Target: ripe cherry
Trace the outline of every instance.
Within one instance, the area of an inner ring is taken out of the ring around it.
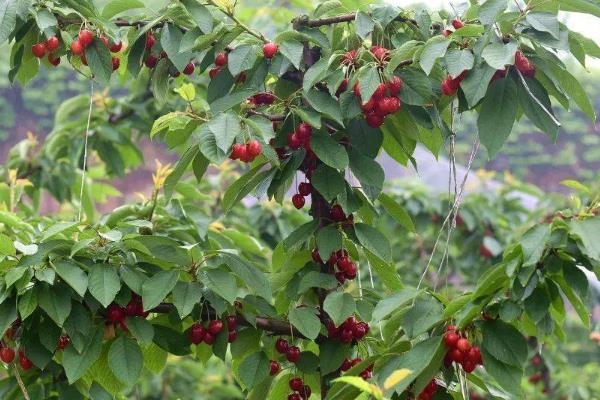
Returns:
[[[45,56],[46,52],[46,47],[45,43],[38,43],[32,46],[32,52],[36,58],[42,58]]]
[[[287,398],[289,400],[302,400],[299,394],[295,393],[291,393],[293,394],[289,394]]]
[[[110,47],[108,38],[106,36],[102,35],[99,37],[100,39],[107,48]]]
[[[12,349],[7,347],[3,347],[0,351],[0,359],[5,363],[10,363],[14,360],[15,356],[15,351]]]
[[[246,150],[247,152],[251,157],[253,159],[259,155],[260,155],[262,151],[262,147],[260,143],[259,142],[255,140],[250,140],[246,145]]]
[[[74,55],[79,55],[83,54],[84,48],[80,41],[78,40],[74,40],[71,44],[71,50]]]
[[[206,344],[211,345],[214,343],[215,337],[214,335],[209,332],[207,332],[204,336],[204,338],[203,339]]]
[[[402,87],[403,81],[397,76],[393,76],[387,83],[387,87],[390,92],[391,96],[397,96],[397,95],[400,91]]]
[[[216,335],[222,331],[224,325],[222,321],[220,320],[214,320],[210,321],[208,326],[208,330],[211,334]]]
[[[93,41],[94,37],[94,33],[91,31],[87,29],[81,29],[79,33],[78,39],[82,46],[84,47],[88,47]]]
[[[346,275],[343,271],[339,271],[335,273],[335,278],[337,279],[339,283],[343,285],[345,283],[346,279]]]
[[[307,182],[301,182],[298,187],[298,191],[302,196],[306,196],[310,195],[312,190],[312,186],[311,183]]]
[[[312,250],[311,254],[313,261],[317,263],[321,263],[323,262],[317,249],[316,248]]]
[[[152,53],[148,55],[145,61],[145,66],[151,69],[157,66],[158,58],[154,53],[153,55]]]
[[[448,333],[450,331],[454,331],[456,330],[456,326],[454,325],[448,325],[448,327],[447,325],[445,329]]]
[[[452,26],[456,29],[459,29],[463,27],[464,27],[464,23],[459,19],[455,19],[451,21]]]
[[[296,209],[300,209],[304,207],[305,203],[305,197],[298,193],[292,196],[292,202],[294,206]]]
[[[230,157],[232,160],[241,159],[243,156],[245,159],[247,149],[245,145],[239,143],[235,143],[232,147],[232,151],[231,152]]]
[[[56,57],[51,53],[49,53],[47,58],[49,63],[55,67],[59,65],[61,61],[60,57]]]
[[[362,324],[364,323],[360,323],[355,325],[352,329],[353,335],[356,340],[359,340],[363,338],[367,333],[367,329],[365,325]]]
[[[150,49],[154,46],[155,42],[155,38],[152,32],[148,32],[147,37],[146,35],[145,47],[146,49]]]
[[[300,391],[300,395],[303,400],[310,398],[312,391],[309,385],[304,385],[302,389]]]
[[[336,96],[338,97],[344,92],[347,90],[349,82],[349,81],[346,77],[340,84],[336,91]]]
[[[455,333],[451,331],[451,332],[446,333],[444,337],[444,341],[445,345],[449,348],[453,348],[456,347],[458,340],[459,342],[460,337]]]
[[[470,360],[465,360],[462,364],[462,366],[465,372],[470,373],[474,371],[476,367],[475,363],[474,363]]]
[[[372,127],[374,128],[378,128],[379,127],[383,124],[384,120],[382,117],[374,113],[371,113],[367,115],[366,120],[367,124]]]
[[[190,62],[185,67],[183,71],[184,74],[189,76],[190,75],[194,73],[195,68],[194,64]]]
[[[227,316],[226,321],[227,325],[227,329],[230,331],[232,331],[236,330],[237,326],[237,317],[234,315],[229,315],[231,316]]]
[[[445,29],[442,33],[444,37],[449,37],[453,32],[449,29]]]
[[[23,370],[26,371],[30,369],[33,365],[31,361],[26,357],[24,352],[21,349],[19,352],[19,362]]]
[[[330,217],[333,221],[337,222],[341,222],[345,220],[346,220],[346,216],[342,208],[339,204],[335,204],[337,205],[332,206],[330,212]]]
[[[70,337],[67,335],[61,335],[59,339],[58,346],[59,349],[63,350],[70,342]]]
[[[222,67],[226,65],[228,61],[228,57],[226,53],[222,52],[219,52],[215,58],[215,65],[219,67]]]
[[[340,368],[340,370],[344,372],[348,370],[353,367],[352,366],[351,361],[347,358],[345,358]]]
[[[120,322],[124,321],[125,317],[125,313],[123,309],[123,308],[118,305],[113,303],[107,308],[107,319],[112,322],[114,323],[116,322]]]
[[[274,43],[270,42],[271,43],[266,43],[263,47],[263,53],[264,57],[268,59],[272,59],[278,51],[278,45]]]
[[[476,346],[474,346],[468,351],[467,355],[468,359],[475,364],[482,364],[482,358],[480,349]]]
[[[112,57],[112,70],[115,71],[119,69],[120,65],[120,59],[117,57]]]
[[[209,75],[210,79],[214,79],[219,73],[221,69],[218,67],[217,67],[209,70]]]
[[[302,143],[300,139],[296,133],[290,133],[287,138],[288,146],[292,149],[299,149]]]
[[[449,353],[449,356],[451,360],[457,363],[462,363],[464,360],[464,353],[458,349],[457,348],[453,348]]]
[[[376,99],[380,99],[384,97],[385,95],[386,90],[386,86],[384,83],[380,83],[374,92],[372,96],[372,98]]]
[[[237,338],[237,331],[233,330],[228,332],[228,341],[229,343],[233,343]]]
[[[270,360],[270,375],[272,376],[276,375],[280,372],[281,368],[279,363],[278,362],[274,360]]]
[[[456,344],[456,348],[461,351],[464,352],[470,351],[471,345],[467,338],[460,338]]]
[[[302,124],[299,124],[296,130],[296,134],[302,142],[312,136],[312,128],[309,124],[305,123],[300,123]]]
[[[341,331],[340,336],[340,340],[344,343],[351,343],[354,337],[352,328],[345,328]]]
[[[278,338],[275,344],[275,346],[277,351],[282,354],[287,353],[288,349],[289,349],[289,345],[288,341],[282,338]]]
[[[351,280],[356,278],[357,274],[357,268],[356,264],[352,263],[350,263],[350,264],[344,272],[346,278]]]
[[[120,41],[115,43],[114,43],[110,46],[109,51],[113,53],[117,53],[121,51],[123,45],[122,41]]]
[[[303,378],[296,377],[289,380],[289,386],[292,390],[300,392],[299,391],[303,389],[304,383],[302,379]]]
[[[58,38],[55,36],[53,36],[49,38],[46,40],[45,46],[46,44],[46,49],[51,52],[55,50],[60,46],[60,42]]]
[[[189,336],[190,340],[193,344],[198,344],[202,342],[202,341],[205,337],[207,332],[206,331],[204,327],[199,323],[194,323],[191,328],[189,332]]]
[[[293,346],[289,347],[286,353],[286,357],[288,361],[293,363],[297,362],[300,356],[300,349],[296,346]]]

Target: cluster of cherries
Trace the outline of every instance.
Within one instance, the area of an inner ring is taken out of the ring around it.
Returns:
[[[343,249],[339,249],[331,254],[326,264],[330,268],[330,272],[333,273],[340,284],[345,284],[346,279],[351,280],[355,279],[357,275],[358,269],[357,265],[350,259],[347,251]],[[314,262],[322,264],[323,262],[317,249],[316,248],[311,251],[312,258]],[[337,271],[333,268],[337,266]]]
[[[189,338],[192,343],[197,345],[203,342],[209,345],[213,344],[217,335],[223,330],[225,324],[220,320],[210,320],[206,328],[201,322],[197,322],[192,325],[189,331]],[[228,342],[233,343],[237,338],[237,316],[226,316],[226,321],[228,333]]]
[[[276,98],[274,94],[271,92],[260,92],[250,97],[248,100],[249,103],[256,106],[269,105],[273,104]]]
[[[60,57],[56,57],[53,52],[60,47],[60,41],[57,36],[52,36],[44,42],[37,43],[32,46],[32,52],[34,56],[41,59],[47,54],[47,58],[49,63],[54,66],[58,66],[60,63]]]
[[[239,160],[243,162],[248,163],[252,162],[258,156],[262,153],[262,147],[260,143],[256,140],[251,140],[244,144],[239,143],[235,143],[232,147],[231,152],[229,158],[232,160]]]
[[[363,361],[361,358],[357,358],[351,359],[345,358],[340,368],[341,372],[345,372],[357,365]],[[372,376],[374,364],[370,364],[358,375],[365,380],[369,380]]]
[[[133,292],[130,300],[125,307],[120,306],[119,304],[113,303],[108,306],[106,310],[106,320],[111,323],[119,325],[124,331],[128,331],[128,329],[125,320],[126,317],[136,317],[148,318],[149,312],[144,310],[141,296]]]
[[[365,337],[369,331],[369,324],[363,321],[358,321],[355,316],[350,316],[338,327],[330,320],[327,325],[328,334],[328,338],[334,340],[339,340],[344,343],[350,343],[355,340],[358,341]]]
[[[303,379],[299,377],[292,377],[288,383],[290,388],[293,392],[288,395],[288,400],[305,400],[310,398],[312,391],[310,387],[304,383]]]
[[[297,193],[292,196],[292,203],[296,209],[300,209],[304,207],[305,203],[305,197],[310,196],[312,192],[312,184],[309,182],[301,182],[298,186]]]
[[[464,27],[464,23],[459,19],[455,19],[451,21],[451,26],[452,24],[453,28],[458,30],[459,29],[463,27]],[[450,36],[453,32],[453,31],[449,29],[445,29],[442,34],[446,37]]]
[[[215,66],[209,70],[209,79],[215,79],[223,68],[227,65],[228,61],[228,56],[226,52],[219,52],[215,57],[214,62]],[[278,45],[274,43],[266,43],[263,47],[263,54],[266,59],[272,59],[278,51]],[[236,81],[239,83],[245,81],[246,77],[245,73],[243,72],[237,77]]]
[[[444,361],[445,366],[449,367],[453,362],[461,365],[465,372],[470,373],[474,371],[477,365],[483,365],[481,354],[479,347],[473,346],[468,339],[459,335],[456,330],[456,326],[450,325],[446,329],[446,333],[444,336],[444,342],[448,350],[445,356]]]
[[[457,76],[453,78],[453,77],[449,75],[442,81],[441,86],[442,93],[447,96],[452,96],[457,93],[461,83],[467,75],[467,71],[463,71],[462,73]]]
[[[0,341],[0,360],[7,364],[12,363],[15,358],[15,351],[11,348],[6,346]],[[33,365],[33,363],[26,356],[23,350],[19,349],[18,353],[19,357],[19,363],[22,369],[25,371],[29,370]]]
[[[402,87],[403,82],[399,77],[395,76],[386,83],[380,83],[369,100],[361,106],[366,120],[369,126],[376,128],[381,126],[384,122],[385,117],[400,110],[401,104],[398,94]],[[356,82],[353,89],[354,95],[359,98],[361,98],[360,88],[358,82]]]
[[[435,379],[432,379],[428,384],[417,397],[418,400],[431,400],[435,394],[438,388],[438,385]]]

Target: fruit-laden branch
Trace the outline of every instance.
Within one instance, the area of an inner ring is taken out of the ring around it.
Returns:
[[[288,322],[259,316],[255,318],[256,325],[255,323],[256,328],[278,335],[283,335],[292,336],[295,338],[307,339],[302,334]],[[172,303],[161,303],[160,305],[151,310],[151,312],[158,313],[168,313],[175,308]],[[202,320],[210,320],[219,318],[213,310],[208,310],[204,309],[201,316]],[[240,314],[237,314],[238,322],[241,325],[250,326],[254,326]]]
[[[312,28],[341,23],[348,22],[353,22],[356,18],[357,13],[354,12],[352,13],[343,14],[331,17],[316,19],[311,19],[306,15],[300,16],[292,20],[292,22],[294,29],[298,29],[302,27],[308,27]],[[416,26],[418,25],[416,20],[400,16],[395,18],[395,21],[401,22],[405,22],[410,23]]]

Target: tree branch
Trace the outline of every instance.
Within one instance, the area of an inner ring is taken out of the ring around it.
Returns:
[[[352,13],[343,14],[331,17],[316,19],[311,19],[306,15],[300,16],[292,20],[292,22],[294,29],[298,29],[303,27],[307,27],[312,28],[341,23],[348,22],[353,22],[356,18],[357,14],[354,12]],[[399,22],[403,22],[410,23],[417,26],[418,24],[416,20],[400,16],[397,16],[394,20]]]

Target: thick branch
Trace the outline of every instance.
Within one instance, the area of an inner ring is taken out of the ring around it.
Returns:
[[[316,19],[309,19],[306,15],[295,18],[292,22],[294,29],[298,29],[302,27],[309,27],[311,28],[324,26],[347,22],[353,22],[356,18],[357,13],[348,13],[331,17]],[[405,22],[410,23],[414,25],[418,25],[416,20],[404,17],[399,16],[395,18],[395,21],[401,22]]]

